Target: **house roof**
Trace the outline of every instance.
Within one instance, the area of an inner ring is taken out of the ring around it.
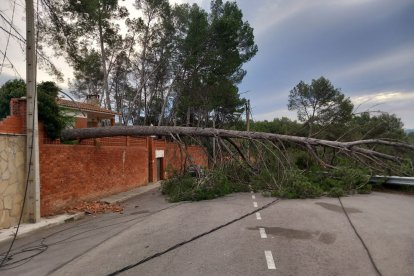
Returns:
[[[78,102],[77,101],[67,100],[59,98],[57,101],[58,105],[67,108],[71,109],[84,111],[87,112],[93,112],[102,113],[110,115],[118,115],[121,113],[116,112],[103,108],[102,108],[95,104]]]

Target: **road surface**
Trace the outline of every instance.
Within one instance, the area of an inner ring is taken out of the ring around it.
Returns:
[[[122,214],[114,213],[87,217],[79,221],[40,231],[16,241],[12,258],[0,271],[0,275],[112,275],[219,275],[378,275],[375,265],[381,275],[414,275],[414,196],[378,193],[340,198],[352,223],[361,239],[357,235],[345,214],[337,198],[324,198],[301,200],[277,200],[268,206],[276,198],[264,197],[260,194],[240,193],[213,200],[200,202],[168,203],[158,191],[153,190],[123,203],[125,209]],[[9,244],[4,242],[0,247],[0,252],[4,252]]]

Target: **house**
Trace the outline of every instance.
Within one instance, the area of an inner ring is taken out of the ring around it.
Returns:
[[[99,95],[88,95],[86,102],[79,102],[60,98],[56,101],[66,116],[71,116],[75,118],[74,127],[75,128],[99,127],[106,126],[113,126],[115,123],[115,116],[121,113],[116,112],[103,108],[99,106]]]

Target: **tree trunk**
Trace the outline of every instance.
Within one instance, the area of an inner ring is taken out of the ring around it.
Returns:
[[[103,74],[103,94],[106,98],[106,108],[110,110],[111,110],[110,98],[108,86],[108,74],[106,66],[106,55],[104,45],[102,24],[100,16],[99,17],[98,24],[101,53],[101,59]]]
[[[187,127],[191,126],[190,125],[191,113],[191,109],[189,106],[187,109],[186,124]]]
[[[277,142],[288,142],[307,147],[314,147],[318,146],[334,148],[347,154],[365,156],[379,158],[400,163],[400,158],[365,148],[358,147],[358,145],[369,144],[379,144],[389,146],[405,148],[414,151],[414,145],[391,141],[387,141],[376,139],[362,140],[351,142],[343,142],[324,140],[306,137],[302,137],[287,135],[245,131],[241,131],[207,128],[183,127],[159,126],[116,126],[114,127],[91,128],[77,129],[67,129],[62,132],[61,136],[62,140],[68,140],[94,138],[121,136],[148,136],[155,135],[166,136],[175,135],[194,136],[249,139],[266,140]]]
[[[164,114],[165,110],[168,100],[170,94],[172,90],[173,84],[174,83],[172,83],[169,88],[165,97],[163,101],[163,103],[160,114],[159,113],[158,126],[160,126],[162,125],[162,121],[164,117]]]

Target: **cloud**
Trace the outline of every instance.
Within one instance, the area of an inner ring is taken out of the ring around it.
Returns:
[[[414,111],[413,107],[414,99],[414,91],[408,91],[404,92],[396,91],[385,91],[381,92],[367,94],[351,97],[352,102],[355,104],[355,112],[374,111],[378,111],[387,112],[391,114],[394,114],[401,119],[404,124],[405,128],[414,128]]]
[[[351,97],[352,102],[356,105],[374,103],[372,104],[385,103],[399,102],[406,101],[411,101],[411,99],[414,103],[414,92],[405,92],[390,91],[386,92],[380,92],[372,94],[364,95],[357,96]]]
[[[347,66],[332,74],[335,78],[348,79],[364,76],[368,74],[373,75],[371,74],[385,73],[392,72],[399,69],[399,68],[412,65],[414,62],[414,44],[410,43],[410,44],[399,47],[396,49],[391,49],[372,58],[368,58],[364,60],[353,63]],[[398,73],[401,74],[402,72]],[[411,73],[410,76],[411,79]]]

